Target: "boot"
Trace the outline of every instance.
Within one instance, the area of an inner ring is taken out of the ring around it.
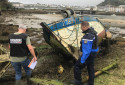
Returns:
[[[15,85],[21,85],[21,80],[16,80]]]
[[[87,85],[83,83],[81,84],[76,84],[76,81],[75,80],[71,80],[69,83],[69,84],[74,85]]]
[[[31,81],[30,80],[31,76],[27,76],[27,85],[31,85]]]

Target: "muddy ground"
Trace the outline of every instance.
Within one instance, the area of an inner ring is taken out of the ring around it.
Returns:
[[[66,83],[74,79],[73,74],[74,62],[72,58],[66,58],[66,56],[63,56],[59,53],[58,53],[52,48],[47,44],[45,42],[42,36],[42,29],[38,28],[36,29],[28,29],[28,30],[27,34],[31,37],[31,41],[34,46],[35,46],[37,51],[38,51],[38,63],[36,68],[32,72],[32,76],[33,78],[37,78],[49,80],[56,80],[61,81]],[[115,67],[105,72],[99,76],[98,75],[95,79],[95,85],[125,85],[125,61],[125,39],[121,37],[120,37],[116,39],[118,41],[115,43],[111,44],[110,48],[108,53],[105,53],[105,50],[101,50],[95,60],[95,71],[101,70],[103,68],[115,62],[118,62],[118,66]],[[13,24],[7,25],[0,24],[0,43],[4,45],[5,48],[8,48],[7,41],[8,43],[7,39],[9,34],[14,32],[17,31],[17,25],[11,25]],[[0,85],[14,85],[14,74],[15,74],[14,70],[12,66],[10,66],[5,74],[0,80]],[[59,64],[60,65],[62,65],[64,69],[64,72],[61,74],[57,73]],[[82,76],[82,77],[84,80],[87,75],[86,67],[83,71]],[[23,69],[23,79],[22,77],[23,84],[21,85],[26,85],[25,77],[25,73]],[[1,24],[4,20],[3,17],[2,19],[1,17]]]
[[[56,53],[56,51],[45,43],[46,44],[42,44],[39,48],[38,46],[37,50],[39,54],[37,67],[33,70],[32,75],[33,78],[37,78],[49,80],[56,80],[61,81],[67,83],[72,80],[73,80],[73,73],[74,63],[72,58],[68,59],[65,57],[58,53]],[[105,72],[99,76],[98,75],[95,79],[95,85],[125,85],[125,66],[124,62],[125,58],[125,41],[121,43],[119,42],[118,42],[115,44],[111,45],[109,53],[105,54],[101,51],[100,52],[98,55],[95,60],[95,71],[101,70],[103,68],[115,62],[118,62],[118,66],[115,67],[111,69],[110,70]],[[0,82],[0,85],[8,85],[8,82],[11,85],[15,84],[14,83],[14,77],[15,71],[14,73],[13,67],[10,67],[5,74]],[[64,69],[64,72],[62,74],[58,74],[58,66],[61,65],[62,65]],[[86,67],[83,71],[82,78],[85,79],[85,78],[87,75]],[[23,69],[23,81],[24,81],[22,85],[25,85],[25,73]]]

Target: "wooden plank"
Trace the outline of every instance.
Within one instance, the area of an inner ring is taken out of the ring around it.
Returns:
[[[0,58],[0,63],[8,61],[10,61],[9,58],[9,51],[8,51],[1,45],[0,44],[0,49],[1,53]]]
[[[4,75],[8,68],[11,64],[9,61],[6,65],[7,66],[4,66],[2,70],[0,72],[0,78]]]
[[[103,73],[104,72],[105,72],[110,69],[118,65],[117,62],[115,62],[113,63],[99,71],[95,72],[95,76],[97,76]],[[83,80],[83,82],[86,82],[89,78],[87,75],[86,79]]]
[[[3,62],[10,61],[9,56],[8,54],[3,54],[5,55],[0,55],[0,63]]]
[[[1,44],[0,49],[0,50],[4,52],[4,53],[8,53],[8,51],[4,48],[3,47]]]
[[[1,51],[3,52],[0,52],[4,54],[0,55],[0,63],[9,62],[4,66],[3,66],[1,71],[0,72],[0,78],[4,75],[8,68],[11,64],[9,61],[10,61],[9,58],[9,50],[8,52],[5,48],[4,49],[2,45],[0,45],[0,51]]]

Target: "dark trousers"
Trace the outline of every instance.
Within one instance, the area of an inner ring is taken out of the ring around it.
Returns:
[[[87,85],[94,85],[94,58],[96,57],[97,53],[93,52],[95,53],[91,53],[90,56],[89,56],[84,64],[81,64],[81,58],[79,59],[78,60],[75,64],[74,71],[75,85],[83,85],[82,83],[81,72],[82,74],[82,69],[86,67],[84,66],[87,66],[88,73],[89,75],[89,79],[87,83]]]

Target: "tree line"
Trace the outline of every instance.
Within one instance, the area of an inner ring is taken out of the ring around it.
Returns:
[[[7,1],[9,0],[0,0],[0,10],[9,10],[13,8],[14,8],[10,2]]]
[[[125,5],[125,0],[105,0],[105,1],[99,4],[98,6],[99,6],[112,5],[114,6]]]

